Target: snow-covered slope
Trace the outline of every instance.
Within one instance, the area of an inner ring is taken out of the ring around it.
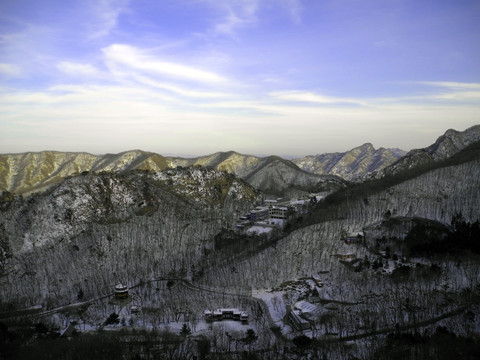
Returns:
[[[87,174],[69,178],[45,192],[24,198],[20,196],[2,196],[0,206],[0,283],[1,290],[0,301],[16,301],[27,303],[47,300],[53,303],[68,303],[74,300],[80,286],[89,298],[111,292],[111,284],[121,281],[132,285],[152,277],[187,273],[203,254],[213,248],[213,237],[225,227],[231,228],[238,216],[254,206],[257,195],[251,186],[229,174],[201,168],[169,170],[165,173],[144,171],[137,171],[120,174]]]
[[[364,247],[348,245],[342,240],[346,233],[368,229],[389,217],[406,218],[421,218],[449,224],[454,214],[461,213],[468,222],[480,221],[480,153],[475,159],[461,164],[439,168],[383,190],[358,199],[347,199],[346,195],[344,200],[327,208],[326,212],[314,213],[316,224],[301,227],[282,239],[275,245],[247,259],[243,259],[237,264],[229,263],[225,269],[215,269],[204,277],[205,283],[228,287],[232,284],[262,288],[274,287],[285,281],[301,278],[324,271],[330,271],[328,277],[334,282],[341,283],[346,271],[345,266],[341,264],[335,254],[353,253],[356,258],[362,259],[366,256],[373,257]],[[355,294],[341,294],[337,297],[357,301],[363,292]],[[405,235],[412,226],[408,225],[396,232]],[[234,273],[226,275],[233,265],[238,270]],[[325,221],[324,215],[336,220]]]
[[[367,143],[348,151],[341,153],[329,153],[317,155],[312,155],[297,159],[291,160],[302,169],[309,172],[322,175],[325,174],[336,175],[348,180],[355,180],[361,178],[375,171],[378,171],[391,164],[407,153],[399,149],[387,149],[383,148],[375,149],[372,144]]]
[[[288,188],[311,187],[319,183],[332,184],[342,184],[341,178],[322,176],[305,172],[289,161],[274,156],[262,158],[233,152],[221,152],[198,158],[187,159],[181,158],[166,158],[157,154],[136,150],[115,154],[101,155],[97,156],[85,153],[67,153],[48,151],[37,153],[14,154],[0,155],[0,191],[7,191],[19,194],[26,194],[46,190],[50,186],[59,182],[67,176],[77,175],[83,172],[108,172],[119,173],[136,169],[143,170],[161,171],[169,168],[196,166],[210,167],[216,170],[230,173],[249,182],[259,190],[278,193]]]
[[[211,155],[192,159],[170,158],[166,160],[171,167],[197,165],[206,166],[231,173],[243,179],[259,190],[269,193],[281,193],[287,189],[292,188],[299,188],[312,189],[318,185],[326,187],[338,186],[343,183],[342,179],[335,176],[329,176],[316,174],[303,170],[290,161],[281,158],[277,156],[261,157],[257,157],[249,155],[244,155],[232,151],[228,152],[221,152]]]
[[[461,132],[451,129],[447,130],[444,135],[440,136],[435,143],[425,148],[412,150],[403,157],[389,166],[371,175],[376,178],[380,178],[384,176],[395,175],[403,171],[431,164],[431,163],[447,159],[470,145],[480,140],[480,125],[476,125]]]
[[[250,155],[239,154],[239,153],[232,151],[226,152],[218,152],[210,155],[194,158],[183,158],[171,157],[167,158],[168,165],[173,168],[179,166],[191,166],[198,165],[206,167],[211,167],[218,170],[234,174],[238,177],[243,178],[256,169],[262,161],[262,158]]]
[[[289,188],[293,188],[323,190],[329,190],[333,188],[341,186],[344,182],[341,178],[334,176],[313,174],[300,169],[296,165],[291,162],[278,157],[273,157],[264,158],[257,168],[245,177],[245,180],[253,186],[266,192],[281,194]]]

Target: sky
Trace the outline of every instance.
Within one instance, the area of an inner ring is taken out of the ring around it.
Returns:
[[[168,155],[196,156],[231,150],[246,154],[263,155],[299,156],[345,151],[367,142],[379,147],[410,149],[428,146],[448,129],[463,130],[480,122],[480,0],[177,0],[173,1],[133,0],[0,0],[0,154],[47,150],[80,151],[101,154],[137,149]]]

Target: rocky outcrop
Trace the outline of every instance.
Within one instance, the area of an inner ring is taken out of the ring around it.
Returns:
[[[311,173],[322,175],[327,174],[332,175],[336,175],[342,178],[350,181],[358,180],[371,173],[380,170],[396,161],[407,152],[399,149],[387,149],[383,148],[375,149],[372,144],[366,143],[349,151],[340,153],[329,153],[317,155],[312,155],[297,159],[291,160],[302,169]]]
[[[448,158],[480,140],[480,124],[467,129],[462,132],[450,129],[446,131],[444,135],[440,136],[435,143],[425,148],[412,150],[404,156],[389,166],[372,174],[373,178],[380,178],[384,176],[392,176],[406,170],[422,167]]]

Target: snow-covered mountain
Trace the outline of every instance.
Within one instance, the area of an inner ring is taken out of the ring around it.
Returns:
[[[367,251],[363,246],[348,245],[342,240],[347,232],[365,231],[367,240],[374,244],[377,240],[382,245],[381,236],[377,238],[379,226],[389,219],[423,219],[448,226],[455,215],[461,213],[465,220],[472,223],[480,220],[480,148],[478,148],[473,159],[454,165],[450,164],[427,172],[394,185],[371,191],[355,194],[355,188],[342,190],[328,203],[320,204],[318,209],[310,214],[310,220],[278,242],[274,248],[270,248],[237,265],[238,273],[231,275],[227,281],[237,284],[259,286],[275,286],[282,282],[312,274],[320,270],[339,271],[337,280],[341,281],[342,274],[338,266],[338,259],[332,256],[336,254],[354,253],[356,258],[375,257],[378,253]],[[411,228],[411,221],[398,220],[387,223],[383,235],[388,232],[399,241],[405,237]],[[205,281],[209,284],[214,282],[218,283],[213,274],[208,274]],[[358,294],[353,294],[350,300],[358,299]]]
[[[307,333],[328,345],[328,349],[315,343],[304,349],[310,358],[377,358],[385,338],[392,342],[401,331],[422,332],[425,342],[441,326],[459,337],[478,336],[480,307],[479,302],[480,276],[477,241],[480,201],[480,142],[475,140],[475,132],[466,134],[449,131],[434,144],[424,149],[434,166],[425,167],[421,162],[389,176],[360,183],[346,184],[322,201],[310,203],[282,229],[276,228],[272,236],[250,236],[233,230],[236,220],[258,202],[259,196],[254,187],[233,174],[212,168],[238,172],[256,187],[281,189],[284,184],[304,184],[319,176],[306,173],[292,163],[276,157],[258,158],[233,153],[218,153],[202,160],[207,167],[185,161],[162,171],[143,168],[142,153],[126,160],[124,155],[97,163],[99,169],[108,165],[113,171],[88,171],[79,166],[75,176],[59,176],[45,191],[22,196],[4,191],[0,196],[0,302],[5,317],[12,308],[20,313],[27,307],[43,305],[45,316],[97,324],[121,308],[115,300],[110,302],[114,285],[121,281],[132,288],[131,301],[144,307],[139,315],[125,305],[122,314],[134,326],[178,325],[181,313],[188,313],[193,324],[203,320],[202,306],[230,306],[235,302],[250,307],[251,325],[264,337],[252,346],[266,354],[273,349],[269,358],[299,358],[293,351],[279,357],[274,351],[290,346],[300,332],[292,329],[289,311],[301,302],[307,312],[310,303],[316,312],[298,315],[309,321]],[[206,326],[199,332],[221,353],[230,353],[230,339],[222,329],[219,334]],[[15,170],[24,179],[43,178],[33,164],[28,171]],[[422,257],[411,251],[415,247],[428,252],[432,246],[444,252]],[[456,249],[451,237],[458,230],[462,236]],[[81,162],[93,169],[92,156]],[[54,166],[58,175],[69,166]],[[360,346],[349,346],[345,339],[355,340]],[[171,159],[165,159],[166,167],[173,164]],[[163,288],[156,281],[165,281]]]
[[[68,154],[73,159],[68,163],[71,170],[76,164],[88,164],[83,167],[77,165],[76,172],[85,169],[109,169],[118,171],[81,173],[52,186],[45,192],[23,197],[3,192],[1,200],[0,236],[3,259],[10,258],[11,280],[30,271],[24,267],[37,267],[42,256],[51,256],[49,249],[56,255],[77,248],[100,253],[104,255],[107,248],[116,253],[115,245],[130,253],[133,245],[140,248],[161,247],[162,251],[171,254],[171,260],[163,262],[162,269],[190,255],[189,266],[195,264],[203,251],[199,248],[212,246],[212,237],[225,229],[231,228],[237,218],[255,204],[257,194],[254,188],[281,189],[284,184],[309,184],[318,176],[304,172],[288,161],[273,157],[262,159],[244,176],[254,187],[230,174],[201,166],[169,168],[163,171],[129,170],[143,168],[146,162],[155,155],[140,152],[122,154],[101,160],[89,154]],[[354,229],[362,228],[382,220],[387,212],[392,216],[425,218],[447,224],[455,212],[461,212],[470,221],[475,221],[480,203],[478,156],[475,152],[473,159],[424,173],[389,187],[371,190],[354,195],[355,188],[340,194],[326,213],[312,211],[313,223],[323,222],[327,219],[342,219],[343,227]],[[444,141],[455,144],[457,149],[472,140],[473,136],[448,131],[446,136],[428,148],[432,154],[441,154],[436,149],[445,149]],[[256,159],[249,159],[234,153],[214,155],[217,167],[224,166],[235,156],[238,161],[231,161],[231,171],[239,163],[256,163]],[[43,174],[27,158],[36,156],[49,158],[47,154],[30,154],[18,157],[30,165],[29,169],[18,169],[17,173],[31,180]],[[51,154],[47,164],[60,176],[66,165],[59,166],[55,159],[58,154]],[[309,231],[317,231],[315,226],[300,224],[302,237],[310,238]],[[154,271],[149,265],[139,273],[144,274]],[[154,162],[154,167],[169,165],[165,162]],[[125,270],[120,272],[125,277],[135,276]],[[179,239],[182,250],[178,252],[175,238]],[[451,139],[451,134],[458,135],[463,141]],[[32,258],[29,252],[42,254]],[[116,244],[111,242],[112,237],[118,239]],[[336,231],[329,236],[339,237]],[[42,282],[35,274],[35,281]],[[111,282],[113,277],[105,275]],[[47,165],[39,165],[43,170]]]
[[[258,189],[266,192],[279,193],[289,188],[305,188],[325,187],[334,188],[342,185],[342,179],[357,181],[370,177],[379,178],[388,174],[395,174],[403,170],[441,160],[453,155],[470,144],[480,139],[480,124],[461,132],[449,130],[433,144],[423,149],[412,150],[407,154],[401,149],[374,148],[370,142],[343,153],[329,153],[309,156],[289,161],[276,156],[262,157],[240,154],[234,151],[220,152],[210,155],[194,158],[163,157],[159,154],[137,150],[116,154],[96,155],[85,153],[75,153],[48,151],[36,153],[8,154],[0,155],[0,191],[7,191],[19,194],[25,194],[44,190],[68,176],[77,175],[83,172],[114,172],[119,173],[136,169],[143,170],[161,171],[167,168],[184,167],[199,165],[234,174],[245,180]]]
[[[339,186],[343,183],[342,179],[332,176],[322,176],[304,171],[288,160],[273,156],[263,158],[231,152],[222,152],[198,158],[187,159],[181,158],[166,158],[157,154],[136,150],[117,154],[93,155],[86,153],[67,153],[48,151],[37,153],[29,153],[0,155],[0,191],[7,191],[18,194],[26,194],[45,190],[50,186],[58,183],[66,177],[80,174],[84,172],[107,172],[120,173],[132,170],[145,170],[160,171],[170,168],[196,166],[210,167],[219,171],[225,171],[243,179],[259,190],[274,193],[280,193],[289,188],[300,188],[308,190],[320,187],[328,189]]]
[[[362,178],[366,175],[379,170],[393,163],[406,154],[405,151],[398,149],[387,149],[383,148],[375,149],[371,143],[367,143],[348,151],[340,153],[328,153],[317,155],[310,155],[303,158],[291,160],[302,169],[311,173],[322,175],[326,174],[339,176],[347,180],[355,180]]]
[[[341,178],[334,176],[328,176],[311,173],[300,168],[292,162],[277,156],[262,157],[258,157],[250,155],[244,155],[232,151],[228,152],[221,152],[211,155],[192,159],[172,158],[167,159],[168,164],[172,167],[179,166],[188,166],[197,165],[206,166],[232,173],[246,181],[256,188],[267,193],[279,194],[290,188],[305,189],[312,190],[320,188],[325,188],[330,189],[341,186],[343,182]]]
[[[372,177],[379,178],[389,175],[395,175],[405,170],[419,168],[423,166],[427,166],[439,161],[444,160],[454,155],[460,151],[477,142],[480,141],[480,125],[476,125],[461,132],[451,129],[447,130],[444,135],[439,137],[434,144],[424,148],[411,150],[407,154],[390,165],[373,173]]]
[[[164,172],[135,171],[119,174],[114,173],[88,174],[72,177],[42,193],[24,197],[3,193],[0,199],[0,277],[2,292],[0,301],[16,298],[28,297],[44,299],[52,295],[52,288],[56,288],[56,303],[72,301],[74,288],[80,286],[93,297],[111,289],[109,285],[119,281],[135,283],[158,274],[186,272],[208,251],[214,247],[213,237],[225,228],[232,228],[239,216],[253,207],[257,200],[257,193],[250,185],[230,174],[198,167],[194,168],[168,170]],[[35,284],[33,289],[27,290],[28,284]],[[15,287],[7,286],[15,282]]]
[[[34,191],[42,191],[54,184],[58,183],[68,176],[77,175],[83,172],[122,172],[137,169],[159,171],[164,170],[167,166],[165,158],[158,154],[135,150],[117,154],[95,155],[87,153],[77,153],[50,151],[35,153],[8,154],[0,155],[0,191],[7,191],[19,194],[30,193]]]

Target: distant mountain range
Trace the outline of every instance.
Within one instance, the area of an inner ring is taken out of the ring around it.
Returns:
[[[58,183],[69,176],[80,174],[85,171],[94,172],[124,172],[137,169],[142,170],[163,170],[167,168],[166,159],[160,155],[136,150],[115,154],[109,154],[97,156],[87,153],[78,153],[47,151],[36,153],[28,153],[0,155],[0,191],[6,190],[15,193],[21,194],[35,192],[44,190],[50,186]]]
[[[404,156],[400,158],[389,166],[371,173],[374,178],[380,178],[386,175],[394,175],[406,170],[428,165],[432,163],[447,159],[455,154],[480,140],[480,125],[476,125],[461,132],[451,129],[447,130],[444,135],[440,136],[435,143],[427,147],[420,149],[415,149],[410,151]]]
[[[0,191],[8,191],[20,194],[42,191],[68,177],[86,172],[111,172],[120,173],[135,170],[163,171],[168,168],[196,166],[204,166],[234,174],[258,189],[268,193],[280,193],[293,188],[307,190],[322,189],[341,186],[346,181],[357,181],[370,177],[377,178],[419,165],[445,159],[469,145],[480,140],[480,124],[461,132],[450,129],[433,144],[425,148],[413,150],[407,153],[399,149],[374,148],[370,142],[343,153],[331,153],[308,156],[290,161],[276,156],[260,157],[241,154],[233,151],[216,153],[211,155],[194,158],[166,157],[158,154],[139,150],[128,151],[117,154],[95,155],[84,153],[78,153],[47,151],[36,153],[28,153],[0,155]]]
[[[400,149],[387,149],[383,148],[375,149],[371,143],[367,143],[343,153],[328,153],[324,154],[307,156],[303,158],[291,160],[302,169],[309,172],[321,175],[325,174],[336,175],[341,177],[346,180],[353,180],[364,177],[367,174],[380,170],[393,163],[406,154],[406,152]]]
[[[211,167],[217,170],[232,173],[246,181],[256,188],[269,193],[280,193],[289,188],[321,188],[325,186],[334,185],[339,185],[344,182],[340,177],[328,175],[319,175],[303,170],[291,161],[276,156],[260,157],[240,154],[233,151],[227,152],[220,152],[207,156],[189,159],[175,158],[168,158],[167,161],[170,167],[185,166],[202,166]]]

